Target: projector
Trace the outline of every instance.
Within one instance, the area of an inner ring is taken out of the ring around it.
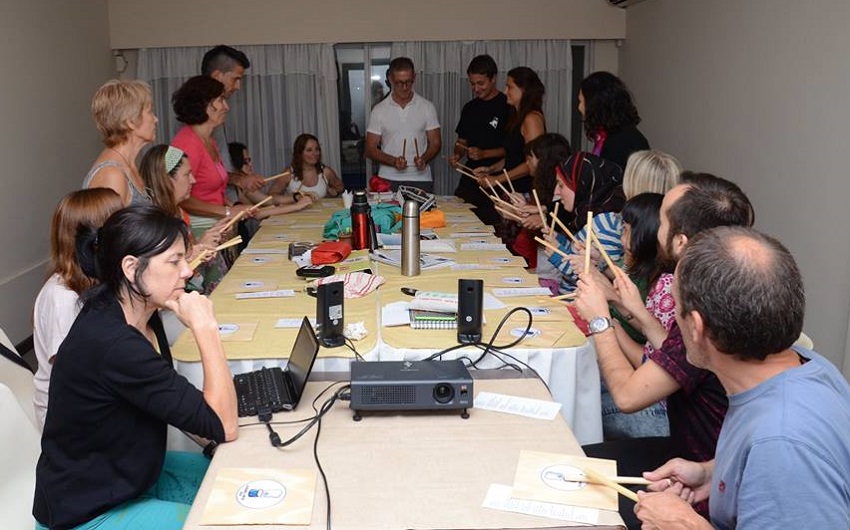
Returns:
[[[354,412],[354,421],[360,421],[362,411],[461,410],[461,417],[465,419],[469,417],[467,409],[473,407],[473,382],[467,369],[459,359],[452,361],[406,361],[356,362],[351,364],[351,396],[350,407]]]

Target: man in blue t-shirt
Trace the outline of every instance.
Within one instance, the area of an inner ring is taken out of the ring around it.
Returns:
[[[802,331],[805,301],[802,279],[794,259],[780,242],[746,227],[720,227],[693,237],[676,269],[674,292],[677,318],[690,363],[715,373],[728,394],[729,408],[720,433],[714,460],[694,462],[676,458],[643,476],[652,481],[649,493],[641,492],[635,512],[646,528],[794,529],[803,528],[833,529],[850,527],[850,386],[835,367],[818,354],[792,345]],[[688,505],[709,498],[711,523],[701,517]]]

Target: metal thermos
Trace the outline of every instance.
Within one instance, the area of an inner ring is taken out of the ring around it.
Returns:
[[[401,249],[402,253],[401,264],[401,273],[405,276],[416,276],[420,274],[420,228],[419,203],[413,200],[404,201],[402,219],[402,236]]]
[[[354,192],[352,205],[350,209],[351,222],[352,226],[352,248],[355,250],[365,249],[370,247],[370,237],[369,226],[371,218],[367,195],[365,190],[358,190]]]

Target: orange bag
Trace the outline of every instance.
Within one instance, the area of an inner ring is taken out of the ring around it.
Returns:
[[[352,248],[349,243],[338,241],[327,241],[320,244],[311,251],[311,261],[313,265],[331,264],[341,262],[350,255]]]

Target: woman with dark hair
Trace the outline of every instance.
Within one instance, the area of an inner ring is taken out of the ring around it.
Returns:
[[[313,202],[313,198],[307,195],[282,194],[289,175],[285,175],[267,184],[263,190],[246,191],[235,187],[229,187],[228,194],[246,204],[256,204],[267,200],[270,195],[273,206],[260,209],[255,214],[255,218],[264,219],[270,216],[295,212],[309,207]],[[230,142],[227,147],[236,173],[242,175],[255,175],[253,161],[246,146],[239,142]],[[253,226],[249,231],[252,235],[258,226]]]
[[[326,197],[337,197],[344,191],[345,187],[335,171],[322,163],[321,148],[317,137],[307,133],[299,135],[295,140],[292,148],[291,167],[291,177],[287,183],[286,192],[294,194],[310,194],[320,199]]]
[[[202,454],[166,453],[167,424],[217,442],[234,440],[238,432],[236,395],[210,300],[199,294],[184,292],[185,281],[192,273],[185,258],[188,250],[188,233],[184,222],[154,206],[133,206],[113,213],[98,232],[80,240],[80,247],[87,274],[97,273],[100,284],[85,294],[85,305],[60,348],[53,368],[50,405],[42,438],[42,453],[37,465],[33,513],[37,521],[36,528],[139,528],[180,529],[208,465]],[[158,309],[170,308],[191,331],[199,348],[204,374],[204,391],[198,390],[174,370]]]
[[[562,273],[559,289],[562,293],[573,292],[577,278],[573,262],[582,262],[587,240],[587,212],[593,212],[592,228],[596,237],[612,260],[619,261],[623,254],[621,239],[622,221],[619,212],[625,202],[622,187],[622,172],[618,166],[605,162],[590,154],[579,152],[572,155],[563,166],[556,168],[556,184],[554,193],[560,200],[562,208],[567,212],[568,220],[564,223],[578,242],[561,233],[550,234],[546,225],[543,229],[550,244],[559,248],[563,254],[573,255],[574,259],[566,259],[546,247],[543,252],[549,257],[549,262]]]
[[[542,111],[543,97],[545,93],[545,88],[535,71],[527,67],[516,67],[508,72],[505,93],[511,109],[506,127],[505,148],[505,157],[492,165],[475,168],[475,173],[479,178],[479,184],[485,189],[489,189],[489,184],[511,180],[514,188],[518,192],[525,193],[531,190],[530,173],[525,158],[525,145],[546,132],[545,119]],[[508,176],[504,175],[503,170],[507,170]]]
[[[630,155],[636,151],[649,149],[649,142],[637,128],[641,120],[628,89],[621,79],[608,72],[600,71],[589,75],[581,82],[578,97],[578,109],[583,118],[585,133],[594,146],[592,153],[625,168]]]
[[[225,200],[225,191],[228,181],[228,174],[220,156],[213,133],[216,129],[224,124],[229,108],[225,95],[225,88],[222,83],[208,76],[197,76],[189,79],[172,95],[172,105],[178,121],[184,124],[172,140],[171,144],[180,149],[188,156],[196,183],[192,188],[190,197],[182,202],[181,206],[189,213],[192,230],[198,237],[215,224],[215,220],[231,216],[243,211],[248,215],[253,215],[249,205],[234,205]]]
[[[80,295],[95,284],[95,280],[84,273],[79,264],[76,251],[77,235],[96,231],[112,213],[123,207],[123,202],[118,194],[109,188],[92,188],[73,192],[61,200],[54,213],[50,228],[50,261],[47,279],[36,298],[33,316],[33,347],[39,367],[33,379],[35,391],[33,400],[37,419],[43,429],[48,403],[48,393],[51,371],[58,350],[81,309]]]

